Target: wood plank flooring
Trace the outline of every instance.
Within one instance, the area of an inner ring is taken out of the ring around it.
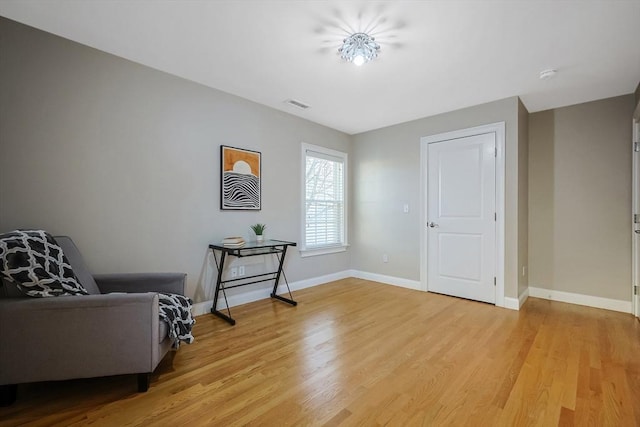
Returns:
[[[0,426],[91,425],[292,426],[438,426],[442,425],[465,426],[640,426],[640,324],[631,315],[530,298],[519,313],[475,302],[354,279],[348,279],[296,292],[297,308],[270,299],[232,308],[237,325],[233,327],[210,315],[197,317],[195,344],[182,346],[172,359],[170,354],[155,372],[148,393],[136,393],[136,376],[128,376],[20,385],[17,402],[11,407],[0,408]]]

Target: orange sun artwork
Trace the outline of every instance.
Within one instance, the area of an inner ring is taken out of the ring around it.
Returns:
[[[221,184],[221,210],[261,210],[261,154],[260,152],[225,146],[221,146],[221,171],[222,175]]]

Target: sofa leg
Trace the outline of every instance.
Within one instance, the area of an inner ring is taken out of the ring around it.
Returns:
[[[17,395],[17,384],[9,384],[7,385],[0,385],[0,406],[8,406],[14,403],[16,399]]]
[[[149,386],[151,377],[151,373],[142,373],[138,374],[138,391],[142,393],[148,391]]]

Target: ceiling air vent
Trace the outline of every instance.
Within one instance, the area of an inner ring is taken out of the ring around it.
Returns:
[[[288,99],[290,100],[286,100],[285,103],[300,109],[306,109],[310,108],[310,106],[304,103],[293,99]]]

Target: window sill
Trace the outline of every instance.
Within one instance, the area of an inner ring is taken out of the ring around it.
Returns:
[[[322,255],[338,253],[345,252],[348,246],[349,245],[343,245],[341,246],[335,246],[318,248],[310,249],[300,249],[300,255],[302,258],[315,256]]]

